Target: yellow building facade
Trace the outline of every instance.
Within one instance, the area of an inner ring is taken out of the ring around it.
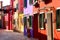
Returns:
[[[14,14],[13,19],[14,17],[14,29],[20,32],[24,32],[24,27],[23,24],[24,26],[23,22],[23,18],[24,14],[20,12],[19,11],[19,5],[21,5],[17,2],[20,0],[15,0],[14,3],[14,8],[16,8],[17,9],[15,13]]]

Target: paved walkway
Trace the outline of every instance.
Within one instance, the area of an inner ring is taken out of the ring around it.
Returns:
[[[38,39],[28,38],[23,35],[23,33],[19,33],[10,31],[0,30],[0,40],[36,40]]]

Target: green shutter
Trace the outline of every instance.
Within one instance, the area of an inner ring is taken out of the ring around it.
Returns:
[[[33,4],[33,0],[29,0],[29,4]]]
[[[29,16],[29,27],[32,27],[32,16]]]
[[[44,28],[44,13],[43,13],[39,15],[39,26],[40,28]]]
[[[27,0],[24,0],[24,7],[28,8],[27,7]]]
[[[24,26],[27,26],[27,17],[24,17]]]

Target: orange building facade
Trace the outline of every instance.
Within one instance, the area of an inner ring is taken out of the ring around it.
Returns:
[[[46,14],[47,14],[47,12],[49,12],[49,11],[53,11],[51,12],[52,13],[52,28],[54,29],[52,31],[54,32],[52,34],[54,34],[52,35],[54,40],[60,40],[60,35],[59,34],[60,34],[60,30],[59,30],[60,28],[58,26],[59,26],[58,22],[57,22],[59,19],[57,17],[59,16],[57,14],[60,13],[58,11],[60,9],[60,4],[59,5],[60,1],[59,0],[57,1],[57,0],[39,0],[37,2],[39,4],[39,7],[33,6],[33,13],[36,14],[38,13],[38,15],[44,13],[44,20],[45,20],[45,22],[44,22],[44,27],[40,27],[38,26],[38,38],[39,38],[39,40],[47,40],[48,38],[47,36],[50,36],[48,35],[48,29],[47,28],[49,27],[47,26],[47,22],[46,23],[47,15]],[[36,34],[35,36],[37,36]],[[39,21],[37,22],[38,23]],[[57,26],[58,25],[58,26]],[[58,27],[58,28],[57,27]],[[35,29],[36,29],[36,28]]]

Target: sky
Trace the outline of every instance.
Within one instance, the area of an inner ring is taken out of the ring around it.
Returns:
[[[3,6],[10,5],[10,0],[0,0],[1,1],[3,1]]]

